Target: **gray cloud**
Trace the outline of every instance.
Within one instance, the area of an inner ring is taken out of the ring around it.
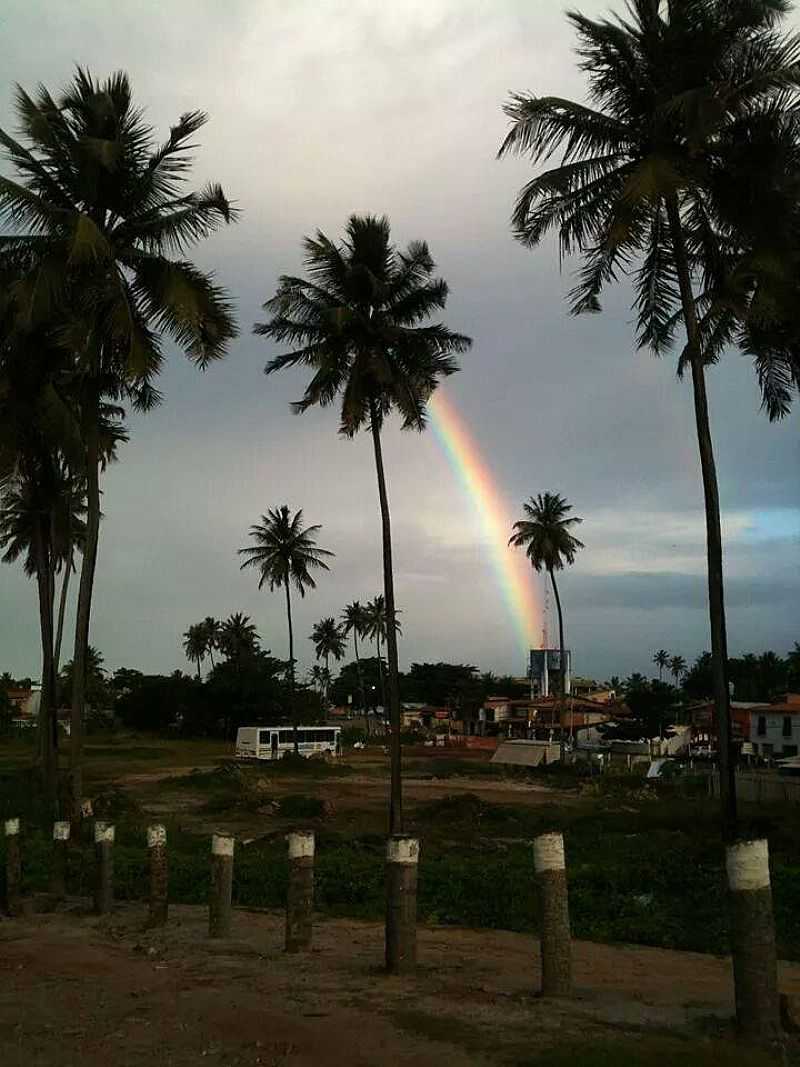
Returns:
[[[341,441],[332,410],[293,417],[287,406],[303,389],[301,374],[265,380],[262,368],[274,349],[248,333],[281,272],[300,268],[300,238],[318,226],[336,235],[350,211],[387,212],[399,242],[425,236],[452,289],[447,320],[476,339],[448,391],[474,435],[512,515],[526,496],[549,487],[565,493],[584,517],[585,551],[564,581],[569,634],[579,670],[603,675],[644,668],[655,645],[693,655],[708,643],[702,607],[703,511],[689,384],[675,379],[674,363],[634,351],[629,295],[624,286],[608,294],[603,315],[571,320],[565,310],[570,263],[561,275],[553,245],[531,255],[511,241],[507,221],[515,193],[530,171],[524,162],[493,159],[506,125],[499,107],[511,88],[581,96],[582,86],[560,5],[519,0],[301,0],[292,4],[174,0],[113,6],[94,0],[63,5],[7,0],[0,18],[0,124],[8,126],[12,83],[62,85],[77,61],[101,73],[124,66],[160,133],[185,109],[204,106],[212,115],[198,154],[197,182],[218,178],[243,209],[242,221],[197,252],[236,294],[243,332],[227,361],[200,376],[175,353],[163,375],[164,407],[132,422],[132,441],[107,479],[93,639],[111,664],[167,670],[182,663],[179,635],[194,618],[241,609],[253,615],[272,650],[281,655],[285,642],[281,599],[257,592],[252,576],[239,573],[235,554],[252,522],[272,503],[303,506],[337,556],[334,569],[298,609],[300,633],[354,597],[370,597],[380,586],[379,516],[369,441]],[[502,671],[522,668],[515,626],[496,583],[482,526],[432,435],[407,435],[391,429],[386,444],[406,660],[451,657]],[[726,531],[731,639],[743,647],[787,647],[796,627],[797,532],[800,528],[797,417],[773,427],[759,414],[757,389],[748,362],[732,354],[708,375]],[[33,586],[12,568],[0,568],[0,667],[36,673],[38,644]],[[606,11],[607,0],[585,0],[585,11]]]

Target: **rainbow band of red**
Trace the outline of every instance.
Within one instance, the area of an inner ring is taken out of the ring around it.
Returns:
[[[537,639],[541,624],[541,615],[535,592],[534,574],[523,552],[507,547],[514,519],[474,438],[446,393],[440,387],[429,401],[432,427],[436,438],[441,444],[448,460],[471,505],[477,510],[489,549],[489,557],[526,663],[529,649],[538,646]]]

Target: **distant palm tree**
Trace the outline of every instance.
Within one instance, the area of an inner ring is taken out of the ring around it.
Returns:
[[[350,438],[364,428],[372,435],[382,523],[384,592],[388,620],[395,618],[391,523],[383,460],[381,435],[385,419],[394,411],[400,415],[404,429],[425,430],[426,405],[441,379],[459,369],[453,354],[467,350],[471,340],[448,329],[442,322],[425,322],[445,307],[449,289],[443,279],[434,278],[435,265],[425,242],[414,242],[402,253],[392,243],[388,218],[352,215],[347,224],[345,239],[338,245],[321,232],[305,241],[305,261],[309,277],[282,276],[276,295],[263,306],[272,317],[269,322],[256,325],[254,332],[291,346],[291,350],[271,359],[266,373],[301,364],[311,369],[312,375],[302,400],[293,407],[300,413],[315,405],[328,406],[340,398],[340,432]],[[396,633],[391,621],[387,629],[389,700],[392,727],[389,832],[402,833],[402,808],[399,673]]]
[[[656,652],[653,657],[653,663],[659,668],[659,681],[663,680],[663,670],[669,665],[670,659],[670,655],[668,651],[662,649]]]
[[[234,613],[221,623],[218,644],[219,649],[228,660],[238,665],[243,657],[254,654],[258,648],[259,637],[255,626],[248,615],[241,613]]]
[[[331,681],[330,672],[324,667],[317,663],[313,665],[309,673],[311,682],[318,691],[321,697],[326,694]]]
[[[184,634],[183,648],[188,660],[196,664],[197,674],[198,681],[201,676],[201,665],[202,661],[205,657],[207,649],[207,641],[202,624],[192,624]]]
[[[334,557],[334,553],[318,547],[314,536],[322,527],[318,525],[304,527],[302,508],[293,515],[287,505],[268,510],[261,518],[261,523],[251,526],[250,535],[256,544],[239,550],[239,555],[245,557],[240,569],[255,567],[260,573],[258,589],[268,584],[271,592],[280,587],[285,589],[289,641],[289,680],[295,754],[299,753],[297,713],[295,698],[295,664],[290,592],[292,584],[303,598],[307,589],[314,589],[316,584],[310,572],[315,569],[329,570],[325,559]]]
[[[206,646],[206,651],[210,658],[212,669],[215,667],[213,655],[214,651],[219,649],[219,642],[222,624],[219,619],[209,616],[204,619],[202,624]]]
[[[533,568],[538,574],[544,569],[550,577],[558,612],[560,658],[561,666],[559,687],[562,699],[565,691],[566,667],[563,616],[559,592],[554,573],[563,569],[565,564],[573,565],[577,552],[585,546],[570,533],[570,528],[581,523],[582,519],[575,516],[568,516],[573,507],[559,494],[545,492],[523,504],[525,518],[515,522],[509,544],[518,547],[524,547]]]
[[[366,701],[358,645],[358,638],[366,635],[368,620],[367,612],[364,606],[357,600],[346,606],[342,615],[342,625],[346,635],[352,633],[359,688],[359,692],[362,708],[366,708]]]
[[[669,669],[671,674],[674,678],[676,687],[679,686],[681,677],[686,673],[686,660],[681,655],[674,655],[669,661]]]
[[[381,653],[381,645],[387,641],[387,617],[385,600],[382,594],[378,594],[365,606],[366,620],[365,636],[376,641],[377,662],[382,704],[385,716],[386,706],[386,696]],[[395,622],[394,629],[397,635],[402,633],[402,628],[397,615],[401,613],[399,609],[395,611]]]
[[[333,617],[328,617],[319,621],[314,627],[310,636],[315,646],[315,652],[317,659],[325,658],[325,671],[330,679],[330,659],[332,655],[337,662],[343,657],[346,645],[346,636],[344,630],[338,625]],[[327,685],[324,694],[326,701],[328,696]]]

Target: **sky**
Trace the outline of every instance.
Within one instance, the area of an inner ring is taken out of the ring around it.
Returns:
[[[512,240],[508,220],[516,191],[532,173],[526,161],[494,159],[507,125],[501,106],[512,90],[581,98],[585,90],[561,4],[547,0],[174,0],[109,5],[106,0],[6,0],[0,11],[0,126],[13,128],[12,85],[63,87],[78,63],[100,76],[124,68],[160,139],[182,112],[201,107],[211,118],[199,136],[193,184],[219,180],[241,211],[241,220],[197,249],[194,260],[217,275],[234,295],[242,333],[226,360],[201,374],[173,349],[159,384],[166,400],[157,411],[131,420],[131,440],[105,479],[101,539],[91,638],[111,669],[126,665],[150,672],[188,669],[180,636],[195,620],[249,613],[274,656],[288,655],[283,597],[258,590],[253,572],[240,573],[236,552],[266,508],[286,503],[321,525],[320,544],[336,553],[330,571],[295,609],[296,652],[303,668],[314,662],[309,634],[315,621],[381,589],[380,518],[370,439],[341,440],[334,410],[290,413],[305,384],[302,370],[265,378],[263,366],[279,349],[250,333],[280,274],[301,271],[301,239],[318,228],[336,238],[351,213],[387,213],[398,245],[424,238],[451,290],[445,321],[475,341],[445,390],[490,475],[496,529],[507,529],[527,498],[546,489],[564,494],[584,521],[578,532],[586,547],[560,582],[574,671],[601,679],[651,669],[653,650],[665,648],[690,660],[709,646],[705,577],[704,514],[689,381],[677,381],[674,360],[635,351],[629,293],[624,285],[606,294],[603,315],[569,318],[565,298],[573,263],[560,268],[554,243],[529,252]],[[384,447],[393,523],[397,603],[402,613],[401,663],[444,660],[517,675],[526,667],[519,620],[494,566],[500,549],[435,433],[409,434],[389,425]],[[724,526],[730,652],[771,648],[783,654],[800,638],[800,447],[797,412],[778,426],[767,423],[749,361],[732,351],[708,375]],[[0,670],[36,676],[39,669],[35,588],[16,567],[0,567]],[[529,642],[540,646],[545,600],[541,578],[518,566],[518,581],[532,582],[538,607]],[[575,0],[587,15],[608,12],[607,0]],[[551,644],[557,632],[551,604],[546,621]]]

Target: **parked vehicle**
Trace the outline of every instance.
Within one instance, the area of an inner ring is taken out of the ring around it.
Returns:
[[[240,727],[237,732],[235,755],[237,759],[274,760],[294,751],[294,731],[292,727],[281,726],[279,727]],[[341,755],[341,726],[299,726],[297,731],[299,754],[306,757],[318,754],[336,756]]]

